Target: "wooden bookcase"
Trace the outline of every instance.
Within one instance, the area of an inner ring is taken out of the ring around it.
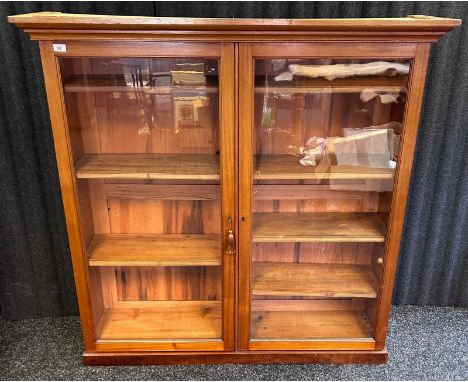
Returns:
[[[233,362],[306,362],[381,363],[387,360],[385,340],[430,45],[461,22],[457,20],[423,16],[392,19],[269,20],[253,19],[189,19],[74,15],[45,12],[9,17],[9,21],[24,29],[40,46],[84,338],[84,363],[88,364],[212,363]]]

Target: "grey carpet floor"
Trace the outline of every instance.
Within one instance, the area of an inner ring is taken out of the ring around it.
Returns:
[[[79,319],[75,317],[24,320],[15,322],[0,320],[0,380],[7,380],[87,380],[288,380],[468,380],[468,309],[406,306],[392,308],[387,345],[390,353],[388,365],[306,365],[296,364],[280,365],[222,365],[168,366],[82,367],[81,362],[82,346]]]

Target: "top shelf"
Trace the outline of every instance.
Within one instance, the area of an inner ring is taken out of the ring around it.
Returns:
[[[55,29],[98,29],[141,30],[218,31],[332,31],[352,32],[361,31],[406,31],[410,32],[419,31],[435,31],[446,32],[461,24],[461,20],[424,15],[409,15],[405,17],[393,18],[346,18],[324,19],[272,19],[250,18],[204,18],[129,16],[75,14],[46,11],[9,16],[8,21],[24,28]]]
[[[406,92],[408,79],[407,75],[394,76],[396,77],[374,76],[366,76],[353,78],[337,79],[330,81],[323,78],[307,79],[301,78],[294,81],[275,81],[271,78],[271,83],[266,84],[263,78],[257,78],[255,82],[255,93],[260,94],[272,93],[291,94],[336,93],[359,93],[363,90],[369,88],[377,92]],[[167,95],[176,92],[188,92],[219,93],[219,88],[216,80],[207,76],[207,85],[191,86],[146,86],[138,87],[126,85],[122,76],[108,75],[90,75],[88,76],[76,76],[66,81],[64,85],[65,92],[73,93],[92,92],[141,92],[147,94],[152,94]]]
[[[167,95],[176,92],[192,92],[216,93],[220,90],[217,84],[217,75],[216,80],[207,75],[207,84],[198,86],[183,86],[179,85],[175,86],[143,86],[139,87],[126,85],[122,76],[114,75],[90,75],[88,76],[76,76],[66,81],[64,85],[65,92],[73,93],[92,92],[141,92],[147,94],[154,94]]]
[[[329,80],[322,78],[309,79],[300,77],[293,81],[276,81],[272,78],[266,85],[264,78],[257,78],[255,82],[255,93],[263,94],[268,93],[295,94],[322,93],[359,93],[363,90],[369,88],[377,92],[407,92],[408,75],[399,75],[394,77],[378,76],[366,76]]]

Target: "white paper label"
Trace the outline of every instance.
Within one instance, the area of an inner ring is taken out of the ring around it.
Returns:
[[[53,51],[56,52],[62,52],[62,53],[67,51],[66,48],[66,44],[53,44]]]

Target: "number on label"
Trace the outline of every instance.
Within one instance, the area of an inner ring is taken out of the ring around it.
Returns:
[[[66,45],[64,44],[53,44],[53,51],[56,52],[66,52]]]

